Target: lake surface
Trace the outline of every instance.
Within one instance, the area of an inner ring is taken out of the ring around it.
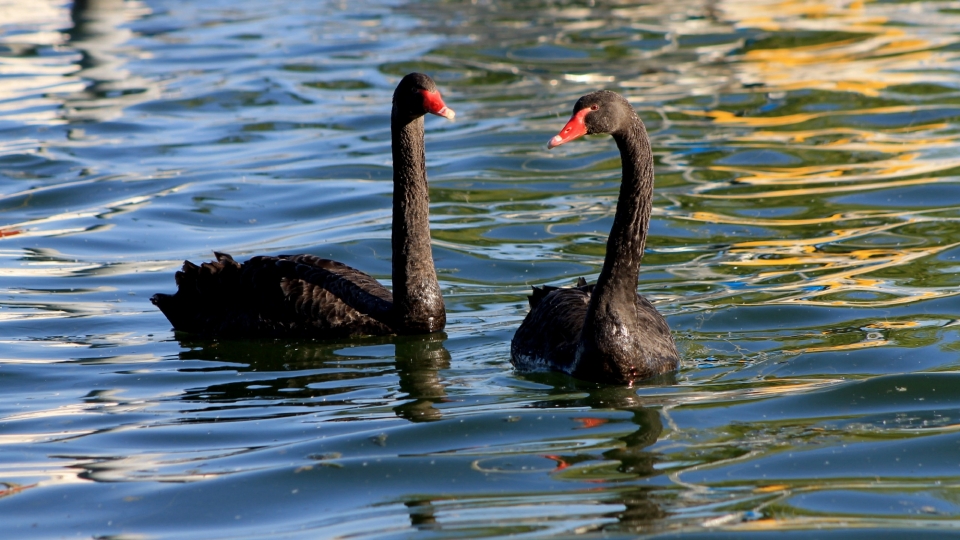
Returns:
[[[5,0],[0,8],[0,523],[9,538],[556,538],[580,535],[739,538],[889,538],[953,536],[960,522],[960,1],[883,2],[794,0],[552,1],[111,0]],[[175,334],[148,297],[174,290],[173,273],[186,258],[200,263],[218,249],[237,256],[303,252],[336,259],[390,280],[390,97],[399,78],[415,69],[433,75],[458,121],[428,117],[426,138],[435,257],[450,321],[443,335],[341,341],[203,341]],[[509,340],[525,314],[530,284],[567,285],[598,274],[618,192],[619,156],[610,137],[593,137],[547,151],[580,94],[611,88],[629,97],[651,132],[657,165],[655,212],[638,289],[667,316],[684,359],[675,377],[631,388],[603,387],[555,374],[517,374],[509,364]]]

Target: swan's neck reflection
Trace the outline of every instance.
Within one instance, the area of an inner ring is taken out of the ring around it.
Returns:
[[[443,414],[433,406],[445,400],[447,395],[440,377],[440,370],[449,368],[451,355],[442,343],[447,337],[445,333],[441,332],[422,336],[402,336],[396,338],[396,366],[400,380],[399,385],[401,392],[406,393],[409,400],[393,409],[398,416],[414,422],[439,420]]]

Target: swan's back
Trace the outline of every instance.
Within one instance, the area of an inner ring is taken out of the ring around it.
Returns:
[[[551,370],[576,374],[576,351],[594,287],[580,278],[574,288],[534,287],[530,300],[531,309],[516,333],[511,343],[511,359],[514,366],[521,371],[540,371]],[[650,363],[654,365],[678,365],[679,357],[669,327],[665,319],[647,299],[636,293],[635,300],[638,325],[633,334]]]
[[[576,346],[583,326],[593,286],[587,285],[581,277],[577,286],[572,288],[542,287],[533,287],[533,293],[529,298],[531,309],[514,336],[511,345],[512,364],[518,369],[525,371],[561,370],[570,373],[574,363]]]
[[[340,337],[358,335],[394,333],[389,324],[392,306],[392,294],[372,277],[344,264],[310,255],[257,256],[242,264],[236,262],[229,254],[216,253],[216,260],[198,266],[187,261],[176,275],[178,290],[174,295],[157,294],[150,299],[168,318],[176,330],[203,335],[226,337]]]

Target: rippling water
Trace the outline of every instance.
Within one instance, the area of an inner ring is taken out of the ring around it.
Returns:
[[[955,535],[960,515],[960,323],[960,29],[960,1],[891,2],[770,0],[582,1],[267,1],[1,0],[0,13],[0,510],[4,528],[19,538],[459,537],[678,534],[840,537],[901,538],[912,533]],[[147,298],[174,289],[172,274],[184,258],[206,260],[214,248],[234,254],[305,252],[341,260],[388,280],[390,205],[389,101],[398,78],[415,69],[434,75],[458,121],[426,120],[434,252],[451,320],[445,335],[328,342],[212,342],[177,337]],[[508,342],[525,313],[529,284],[566,285],[599,272],[618,188],[619,157],[610,138],[592,138],[548,152],[544,143],[562,127],[577,96],[601,87],[628,95],[651,132],[657,161],[655,214],[639,287],[667,315],[685,361],[675,378],[630,389],[601,387],[553,374],[518,375],[509,365]]]

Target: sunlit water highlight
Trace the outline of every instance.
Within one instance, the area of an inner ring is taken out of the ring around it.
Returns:
[[[8,0],[0,3],[0,463],[0,517],[14,537],[218,538],[267,537],[558,537],[576,534],[798,535],[899,538],[917,533],[952,535],[960,525],[958,326],[960,271],[960,2],[762,1],[587,2],[391,1],[240,2]],[[204,260],[216,249],[235,254],[306,252],[341,260],[388,281],[390,218],[389,100],[398,78],[414,69],[434,75],[458,120],[427,119],[427,145],[434,251],[451,321],[444,335],[328,342],[210,342],[175,336],[148,297],[173,288],[173,273],[183,259]],[[618,191],[619,155],[607,137],[545,150],[578,96],[603,86],[628,95],[651,132],[657,163],[655,214],[639,287],[668,316],[685,361],[677,376],[631,389],[587,385],[557,374],[516,374],[509,365],[508,341],[525,313],[529,284],[567,285],[598,273]]]

